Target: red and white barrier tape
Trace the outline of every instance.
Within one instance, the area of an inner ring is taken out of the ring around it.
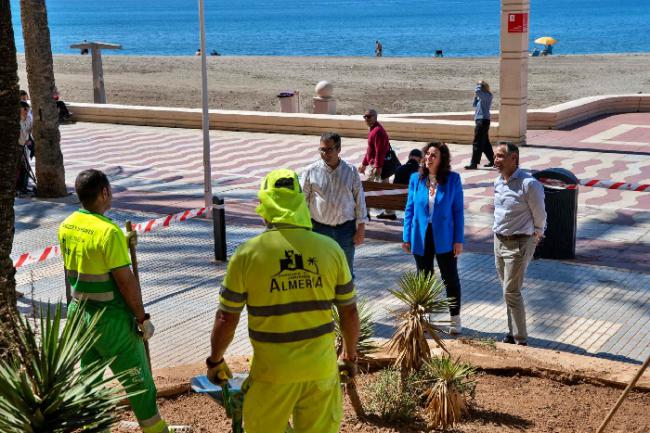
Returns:
[[[640,184],[621,182],[617,182],[609,180],[589,179],[584,180],[579,180],[579,185],[590,187],[596,187],[617,190],[623,190],[639,192],[644,192],[650,188],[650,184]],[[554,187],[560,189],[575,189],[579,186],[575,184],[568,184],[560,180],[544,178],[539,178],[540,182],[550,187]]]
[[[205,214],[206,208],[202,207],[181,212],[139,223],[133,225],[133,229],[140,234],[146,234],[156,229],[168,227],[173,224],[176,224]],[[54,257],[61,257],[61,251],[59,245],[52,245],[42,249],[22,254],[18,257],[14,263],[16,269],[36,263],[44,262]],[[224,209],[225,205],[213,205],[213,209]]]

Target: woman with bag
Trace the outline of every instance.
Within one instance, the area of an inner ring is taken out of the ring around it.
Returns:
[[[434,256],[438,264],[448,297],[453,299],[450,307],[451,325],[448,332],[459,335],[462,331],[460,316],[461,290],[457,267],[457,260],[463,250],[464,236],[464,224],[463,193],[460,175],[451,171],[449,147],[442,142],[430,142],[422,150],[423,156],[423,164],[419,171],[411,175],[404,218],[403,242],[402,247],[405,252],[413,254],[418,272],[434,273]]]

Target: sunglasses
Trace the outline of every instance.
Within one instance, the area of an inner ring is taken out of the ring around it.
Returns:
[[[324,154],[328,154],[336,151],[336,148],[331,147],[327,148],[328,147],[319,147],[319,152]]]
[[[369,119],[375,117],[372,115],[368,114],[364,114],[363,117],[365,119]]]

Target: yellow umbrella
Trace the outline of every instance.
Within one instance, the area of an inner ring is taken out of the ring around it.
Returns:
[[[553,45],[558,42],[557,41],[557,40],[552,37],[546,36],[538,38],[534,41],[534,42],[538,44],[547,45]]]

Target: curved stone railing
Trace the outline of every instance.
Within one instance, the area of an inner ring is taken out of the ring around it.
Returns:
[[[210,124],[212,129],[301,134],[319,134],[325,131],[333,130],[349,137],[367,137],[367,128],[361,116],[335,115],[224,110],[210,110]],[[545,108],[528,110],[528,129],[558,129],[602,115],[631,112],[650,112],[650,94],[645,94],[631,95],[611,95],[588,97]],[[201,128],[202,118],[200,109],[80,103],[69,103],[70,108],[76,120],[81,121],[137,125],[191,128]],[[473,116],[471,112],[458,113],[423,113],[382,115],[381,120],[393,139],[422,141],[439,140],[457,143],[472,143],[474,128]],[[498,113],[494,113],[489,135],[494,140],[498,139]]]

